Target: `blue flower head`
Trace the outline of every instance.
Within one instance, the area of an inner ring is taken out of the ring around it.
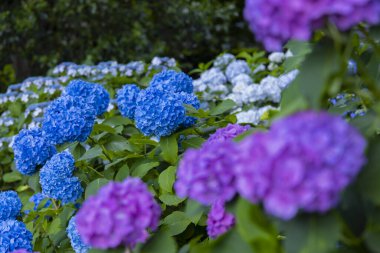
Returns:
[[[10,219],[11,220],[0,221],[0,253],[6,253],[11,252],[18,249],[24,249],[28,251],[32,251],[32,239],[33,237],[31,232],[26,228],[25,224],[19,221]]]
[[[171,135],[185,120],[185,109],[181,101],[176,94],[169,92],[165,92],[161,89],[157,88],[149,88],[141,91],[137,99],[137,106],[135,114],[135,120],[136,126],[144,135],[149,136],[153,135],[158,137]]]
[[[180,92],[182,93],[178,93],[175,95],[179,97],[177,98],[184,104],[190,105],[194,107],[195,109],[199,109],[200,107],[200,102],[197,97],[193,94],[189,94],[184,92]],[[180,125],[185,128],[190,127],[195,124],[197,119],[195,117],[187,116],[186,115],[184,122]]]
[[[76,97],[81,97],[85,99],[89,105],[93,106],[96,111],[96,116],[102,115],[107,110],[110,100],[110,96],[107,90],[102,86],[98,84],[88,82],[81,80],[77,79],[71,81],[66,88],[65,95]]]
[[[27,130],[25,129],[21,130],[14,140],[13,149],[16,168],[20,173],[26,175],[30,175],[36,172],[38,166],[42,166],[50,157],[56,153],[56,150],[54,146],[50,144],[45,133],[39,127],[34,129]]]
[[[63,204],[72,203],[76,202],[81,196],[83,192],[83,189],[80,183],[79,178],[73,176],[74,166],[74,159],[69,152],[63,152],[55,155],[45,164],[41,170],[40,175],[40,182],[42,189],[42,193],[47,196],[61,201]]]
[[[34,209],[32,210],[37,211],[38,209],[38,207],[41,202],[48,197],[46,197],[46,196],[41,193],[38,193],[34,194],[34,195],[30,197],[29,201],[33,203],[34,203]],[[46,208],[49,207],[52,203],[49,199],[42,208]]]
[[[177,72],[173,70],[164,70],[154,76],[150,83],[150,87],[153,88],[161,87],[164,91],[180,92],[193,93],[193,86],[191,77],[182,72]]]
[[[68,226],[66,230],[68,236],[71,242],[71,245],[75,252],[78,253],[87,253],[90,248],[90,247],[83,242],[78,232],[75,222],[75,217],[72,217],[69,222]]]
[[[22,208],[22,204],[20,199],[15,191],[3,191],[5,192],[0,192],[0,220],[14,219],[19,215]]]
[[[138,95],[140,91],[140,88],[135,85],[131,84],[127,84],[117,91],[117,105],[119,109],[122,116],[129,118],[133,120],[135,118],[136,102]]]
[[[96,113],[94,108],[86,102],[86,100],[80,97],[62,96],[52,102],[48,107],[44,115],[44,119],[42,125],[42,127],[50,141],[55,144],[61,144],[66,142],[85,141],[90,134],[95,121]]]

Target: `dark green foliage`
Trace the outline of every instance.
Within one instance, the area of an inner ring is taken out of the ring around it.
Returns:
[[[146,0],[130,0],[126,1],[106,0],[56,0],[28,0],[18,1],[6,0],[1,2],[0,13],[0,70],[7,64],[12,64],[17,71],[17,76],[19,80],[31,75],[45,74],[48,69],[63,61],[84,62],[88,63],[109,60],[116,60],[120,62],[127,62],[131,60],[149,60],[156,55],[175,57],[188,68],[194,67],[196,63],[209,60],[222,51],[252,46],[254,42],[252,35],[248,30],[242,16],[244,0],[225,1],[213,0],[162,0],[158,1]]]

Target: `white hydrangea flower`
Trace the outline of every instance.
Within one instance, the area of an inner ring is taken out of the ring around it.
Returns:
[[[213,66],[217,68],[224,69],[233,61],[235,60],[235,56],[231,54],[226,53],[224,54],[219,56],[214,60],[213,65]]]
[[[268,65],[268,70],[271,71],[276,70],[274,69],[278,68],[278,65],[276,63],[272,62]]]
[[[241,83],[248,84],[252,84],[253,82],[252,78],[248,75],[244,73],[242,74],[240,74],[232,79],[231,84],[232,82],[232,85],[236,86],[236,85]]]
[[[232,62],[227,66],[226,73],[225,71],[228,80],[231,81],[232,81],[233,78],[241,74],[248,74],[248,76],[251,72],[251,71],[246,61],[242,60],[237,60]]]
[[[282,52],[274,52],[270,54],[268,58],[271,61],[269,62],[276,63],[281,63],[283,62],[285,58],[285,54]]]

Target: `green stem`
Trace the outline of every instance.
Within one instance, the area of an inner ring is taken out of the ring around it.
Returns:
[[[97,174],[102,177],[104,176],[104,175],[97,171],[97,170],[90,166],[87,167],[89,168]]]

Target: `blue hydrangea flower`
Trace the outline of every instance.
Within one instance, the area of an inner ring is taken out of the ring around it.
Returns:
[[[71,242],[72,247],[76,253],[87,253],[90,248],[90,247],[83,242],[78,232],[75,221],[75,217],[72,217],[69,222],[68,226],[66,230],[68,236]]]
[[[32,210],[37,211],[39,205],[43,200],[47,198],[47,196],[46,196],[41,193],[38,193],[34,194],[34,195],[30,197],[29,201],[33,203],[34,203],[34,209]],[[43,208],[47,208],[48,207],[52,204],[51,200],[48,200],[43,207]]]
[[[137,106],[135,114],[135,120],[136,126],[144,135],[149,136],[153,135],[158,137],[171,135],[184,121],[187,114],[181,100],[178,99],[178,95],[170,92],[165,92],[161,89],[149,88],[140,92],[137,101]]]
[[[55,144],[61,144],[66,142],[85,141],[91,133],[94,123],[96,115],[95,109],[87,103],[85,99],[78,97],[66,96],[62,96],[52,102],[47,109],[44,115],[44,119],[42,125],[42,127],[50,141]]]
[[[5,192],[0,192],[0,220],[14,219],[19,215],[22,208],[22,204],[20,199],[15,191],[3,191]]]
[[[36,172],[38,166],[42,166],[50,157],[56,153],[55,147],[49,143],[45,133],[40,129],[35,128],[35,129],[26,130],[26,129],[21,130],[19,134],[14,138],[14,143],[12,147],[14,152],[14,157],[17,170],[22,174],[26,175],[30,175]]]
[[[164,70],[154,76],[150,83],[150,87],[153,88],[161,87],[165,91],[180,92],[193,93],[193,86],[191,77],[182,72],[177,72],[173,70]]]
[[[83,192],[83,189],[78,178],[72,175],[74,168],[74,160],[72,156],[69,152],[63,152],[55,155],[45,164],[41,170],[40,175],[40,181],[42,189],[42,193],[47,196],[61,201],[63,204],[72,203],[76,202],[81,196]]]
[[[10,219],[12,220],[0,221],[0,253],[6,253],[11,252],[18,249],[24,249],[32,252],[32,239],[33,237],[31,232],[26,228],[25,224],[19,221]]]
[[[84,98],[89,104],[95,108],[97,116],[102,115],[107,109],[108,105],[110,101],[110,96],[107,90],[102,86],[98,84],[92,83],[77,79],[78,80],[72,80],[68,85],[65,91],[65,95]]]
[[[198,99],[194,94],[190,94],[183,92],[175,94],[177,95],[179,100],[184,104],[190,105],[194,107],[194,108],[198,110],[200,107],[200,103]],[[183,123],[180,125],[185,128],[190,127],[195,124],[197,119],[195,117],[187,116],[186,116]]]
[[[122,116],[129,118],[133,120],[135,117],[136,103],[138,95],[140,91],[140,88],[133,84],[127,84],[117,91],[117,105],[119,109]]]

